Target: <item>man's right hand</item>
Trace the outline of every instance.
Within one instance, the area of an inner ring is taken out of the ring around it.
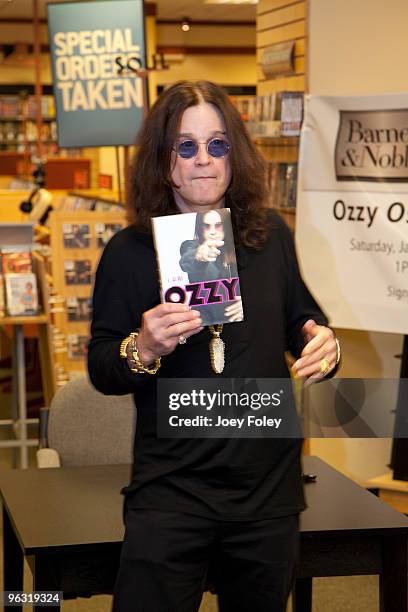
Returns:
[[[181,335],[187,338],[199,332],[203,329],[201,317],[198,311],[190,309],[186,304],[165,303],[157,306],[145,312],[142,316],[142,325],[136,343],[140,359],[143,364],[148,365],[154,362],[156,358],[169,354],[177,347]]]
[[[195,259],[202,262],[215,262],[218,256],[221,252],[218,248],[224,245],[224,241],[218,240],[208,240],[198,246],[196,250]]]

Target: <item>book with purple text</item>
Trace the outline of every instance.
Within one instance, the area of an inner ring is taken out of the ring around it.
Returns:
[[[152,225],[161,286],[161,302],[183,303],[199,311],[204,325],[209,325],[243,321],[243,310],[232,227],[230,210],[225,208],[199,213],[186,213],[153,218]]]

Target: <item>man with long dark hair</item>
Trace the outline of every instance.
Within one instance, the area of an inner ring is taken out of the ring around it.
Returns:
[[[93,309],[92,336],[89,346],[89,374],[95,386],[105,394],[134,393],[137,406],[137,421],[131,482],[125,489],[125,536],[114,598],[114,612],[192,612],[198,609],[211,565],[222,612],[284,612],[294,575],[298,548],[298,515],[304,508],[300,461],[301,441],[294,439],[174,439],[156,438],[156,378],[236,377],[241,378],[289,378],[284,352],[288,349],[297,359],[292,369],[300,376],[315,379],[333,372],[339,357],[338,345],[321,310],[302,281],[290,232],[280,218],[265,208],[264,165],[228,96],[216,85],[204,81],[177,83],[164,92],[153,106],[140,132],[129,200],[129,227],[115,235],[105,249],[96,276]],[[245,321],[204,328],[199,314],[183,304],[160,304],[158,276],[150,225],[151,217],[178,213],[217,211],[225,206],[231,209]],[[214,338],[221,339],[226,347],[221,359],[210,359],[209,346]]]

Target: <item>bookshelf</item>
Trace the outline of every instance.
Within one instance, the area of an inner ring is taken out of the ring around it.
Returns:
[[[272,137],[258,138],[254,139],[258,149],[266,161],[267,165],[267,179],[268,187],[272,195],[272,199],[270,203],[271,207],[277,211],[294,233],[295,229],[296,201],[297,175],[297,167],[299,151],[299,137]]]
[[[86,349],[89,338],[89,328],[91,316],[91,298],[94,275],[102,250],[112,235],[126,226],[125,209],[120,205],[99,200],[95,209],[91,208],[94,204],[93,198],[71,195],[66,197],[64,203],[58,211],[53,211],[50,216],[50,233],[51,241],[53,289],[59,300],[53,306],[54,324],[54,338],[57,350],[55,356],[58,371],[61,375],[60,385],[65,383],[71,376],[86,370]]]
[[[36,153],[38,140],[38,135],[36,119],[36,101],[34,96],[27,96],[23,94],[0,95],[0,151],[21,152],[30,155]],[[52,95],[44,95],[41,99],[42,126],[40,138],[43,145],[44,151],[47,155],[54,155],[58,153],[57,140],[57,131],[55,114],[54,99]]]
[[[9,91],[0,85],[0,175],[23,176],[29,176],[33,170],[38,159],[41,143],[41,157],[47,158],[46,171],[46,187],[53,189],[82,189],[96,186],[99,169],[99,154],[91,149],[70,148],[70,149],[59,148],[57,141],[57,126],[55,106],[52,90],[48,89],[41,97],[41,135],[38,134],[36,97],[32,94],[32,86],[18,85]]]
[[[298,91],[284,91],[245,98],[241,97],[235,100],[236,106],[255,144],[265,160],[266,164],[266,182],[270,197],[269,206],[277,211],[281,215],[293,232],[295,227],[296,194],[297,190],[297,169],[299,150],[299,136],[303,113],[303,93]]]

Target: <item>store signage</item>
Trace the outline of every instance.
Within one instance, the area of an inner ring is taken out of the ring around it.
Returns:
[[[261,61],[261,67],[266,79],[272,78],[275,76],[293,72],[294,68],[294,55],[295,41],[285,41],[287,42],[280,43],[267,47],[262,56]]]
[[[344,328],[408,334],[408,94],[390,94],[377,96],[345,97],[307,96],[300,148],[298,193],[296,223],[296,235],[301,266],[306,281],[328,314],[333,326]]]
[[[145,66],[145,46],[143,0],[98,0],[92,1],[48,4],[48,22],[53,74],[53,83],[57,114],[58,143],[60,147],[127,145],[133,144],[143,117],[143,80],[138,74]]]
[[[336,152],[335,159],[337,180],[346,180],[403,181],[408,182],[408,108],[403,110],[355,111],[341,111],[339,128],[336,144]]]

